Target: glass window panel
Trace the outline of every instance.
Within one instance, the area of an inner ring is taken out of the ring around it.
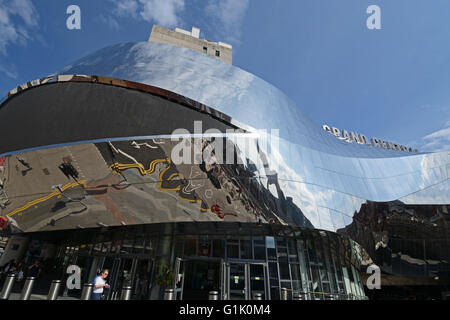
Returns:
[[[240,251],[241,249],[240,255],[241,259],[253,259],[252,254],[252,243],[250,237],[243,237],[245,238],[240,241]]]
[[[296,280],[301,280],[299,266],[298,264],[292,264],[290,265],[291,269],[291,278],[293,281]]]
[[[319,275],[318,267],[314,265],[311,265],[312,284],[312,291],[315,292],[322,292],[322,290]]]
[[[264,237],[262,236],[254,236],[253,239],[254,245],[265,245]]]
[[[138,239],[136,240],[135,240],[133,248],[133,253],[143,253],[144,249],[144,239]]]
[[[115,240],[112,242],[111,251],[109,252],[114,253],[118,253],[120,252],[120,248],[122,243],[122,240]]]
[[[102,244],[103,243],[96,243],[98,244],[94,244],[93,248],[93,252],[97,252],[97,253],[101,252]],[[66,252],[68,252],[67,250]]]
[[[268,237],[270,236],[266,237],[266,247],[269,248],[275,248],[275,242],[274,237]]]
[[[266,251],[264,246],[255,246],[254,249],[254,259],[257,260],[265,260],[266,258]]]
[[[279,262],[279,265],[280,279],[286,280],[290,280],[289,264],[286,262]]]
[[[145,243],[145,254],[153,254],[154,252],[154,241],[151,239],[147,239]],[[183,253],[183,251],[181,251],[181,256]],[[184,241],[182,238],[181,241]]]
[[[202,256],[210,256],[211,242],[211,240],[206,236],[199,236],[198,241],[198,250],[197,255]]]
[[[275,262],[269,262],[268,267],[269,265],[269,274],[270,278],[277,279],[278,279],[278,270],[277,263]]]
[[[277,237],[276,241],[277,243],[277,247],[285,247],[287,246],[286,239],[283,237]]]
[[[177,237],[175,241],[175,247],[174,252],[176,257],[181,257],[183,256],[184,244],[184,239],[181,237]],[[148,252],[147,249],[148,244],[147,242],[145,245],[145,250],[146,254]],[[148,240],[146,241],[148,242]]]
[[[312,262],[316,263],[317,261],[316,250],[315,250],[313,245],[311,239],[307,239],[306,242],[306,247],[310,263],[311,262]]]
[[[193,236],[189,236],[186,238],[185,245],[184,254],[187,256],[192,256],[196,254],[197,252],[197,238]]]
[[[267,249],[268,260],[277,260],[277,256],[276,251],[277,250],[270,248]]]
[[[288,247],[289,261],[292,262],[298,262],[297,249],[295,245],[295,240],[291,238],[292,239],[288,239]]]
[[[287,263],[288,261],[288,259],[287,248],[280,247],[279,249],[278,247],[278,259],[280,262]]]
[[[225,249],[225,240],[219,239],[214,239],[213,242],[213,257],[224,257]]]
[[[121,247],[120,253],[123,254],[128,254],[132,253],[133,247],[133,240],[124,240]]]
[[[228,244],[227,247],[227,257],[230,258],[239,258],[239,246],[237,245]]]

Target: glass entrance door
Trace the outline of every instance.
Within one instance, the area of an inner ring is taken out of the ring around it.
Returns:
[[[230,300],[250,300],[255,298],[255,294],[261,294],[261,299],[270,299],[267,295],[267,277],[266,264],[236,263],[229,263],[227,266],[228,279],[227,284],[228,282],[227,292],[228,290],[228,296]]]
[[[177,258],[175,262],[175,272],[174,287],[177,300],[207,300],[210,291],[217,291],[220,297],[222,295],[223,289],[221,261],[216,259],[185,259]]]
[[[152,260],[148,259],[137,259],[136,262],[135,272],[132,276],[133,281],[132,290],[132,300],[149,300],[150,298],[151,280],[151,276],[153,272],[153,265]]]
[[[261,264],[250,264],[249,267],[249,280],[250,284],[249,291],[249,299],[254,299],[256,293],[257,294],[261,294],[261,298],[264,300],[267,299],[266,294],[266,288],[265,265]]]
[[[120,258],[116,258],[106,257],[101,267],[97,269],[97,274],[100,274],[101,270],[104,269],[108,269],[109,271],[108,278],[107,276],[106,281],[110,286],[108,289],[104,288],[104,299],[107,300],[112,300],[114,296],[114,292],[115,284],[116,284],[119,272],[121,263],[121,259]]]
[[[230,300],[247,300],[246,271],[246,264],[237,264],[233,263],[229,265],[229,296],[228,294]]]
[[[114,276],[114,283],[112,281],[110,291],[112,292],[108,296],[110,300],[116,300],[120,299],[121,292],[123,287],[132,285],[132,276],[134,273],[135,259],[124,258],[120,260],[119,267],[113,276]]]
[[[97,266],[94,265],[90,268],[96,268],[91,277],[92,279],[99,274],[102,269],[109,269],[109,274],[105,281],[110,285],[109,289],[104,288],[104,300],[119,300],[124,286],[131,286],[132,290],[131,299],[136,300],[146,300],[150,298],[150,293],[154,263],[152,259],[133,257],[125,258],[103,257]]]

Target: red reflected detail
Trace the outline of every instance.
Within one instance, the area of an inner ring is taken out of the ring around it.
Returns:
[[[2,229],[6,229],[7,227],[7,219],[4,217],[0,217],[0,228]]]

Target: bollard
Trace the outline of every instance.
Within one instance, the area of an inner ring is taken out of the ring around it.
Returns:
[[[306,289],[304,289],[303,294],[303,298],[304,300],[308,300],[308,293]]]
[[[164,300],[174,300],[174,289],[166,289],[164,295]]]
[[[60,280],[53,280],[47,297],[47,300],[57,300],[59,293],[62,281]]]
[[[254,293],[253,298],[253,300],[262,300],[262,294],[260,293]]]
[[[131,298],[132,287],[130,286],[124,286],[122,289],[121,296],[121,300],[130,300]]]
[[[94,285],[91,283],[85,283],[83,287],[81,298],[81,300],[90,300]]]
[[[282,288],[281,291],[281,300],[288,300],[288,292],[286,288]]]
[[[209,300],[219,300],[219,295],[218,291],[210,291],[209,294]]]
[[[294,292],[293,295],[293,300],[303,300],[302,293],[300,292]]]
[[[6,300],[8,299],[14,284],[15,276],[14,274],[9,274],[11,275],[8,275],[5,281],[0,297],[1,300]]]
[[[36,277],[27,277],[23,288],[20,296],[20,300],[29,300],[31,295],[33,286],[35,282]]]

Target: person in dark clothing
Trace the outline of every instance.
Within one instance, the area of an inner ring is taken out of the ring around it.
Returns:
[[[42,269],[40,265],[40,261],[36,260],[32,265],[28,267],[28,276],[38,278],[40,274]]]
[[[7,275],[11,272],[12,272],[16,264],[14,259],[12,259],[4,265],[2,269],[2,275],[6,276]]]
[[[16,275],[16,280],[17,282],[21,282],[24,278],[24,266],[22,262],[18,262],[15,267],[14,270],[14,271]]]
[[[0,280],[3,282],[8,274],[12,272],[16,264],[14,259],[12,259],[4,265],[1,269]]]

